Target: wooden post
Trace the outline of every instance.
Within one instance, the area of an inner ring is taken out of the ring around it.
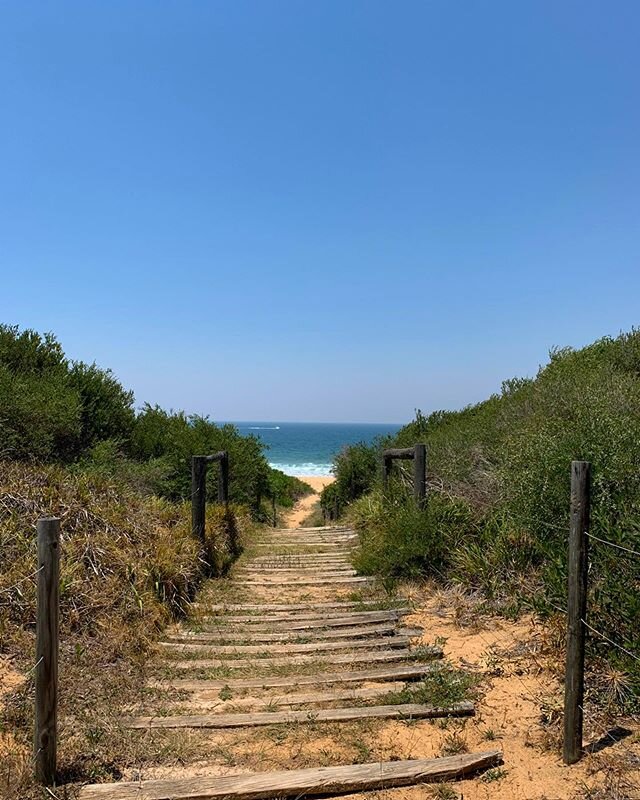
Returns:
[[[192,456],[192,486],[191,490],[192,512],[192,534],[204,544],[205,538],[206,487],[206,480],[207,460],[207,456]]]
[[[228,452],[225,451],[220,458],[219,466],[218,487],[218,502],[226,504],[229,502],[229,461]]]
[[[424,508],[426,501],[426,444],[419,443],[415,445],[414,450],[413,466],[414,472],[414,496],[416,504],[419,508]]]
[[[383,455],[383,488],[386,493],[388,487],[389,477],[391,469],[392,464],[392,460],[390,457]]]
[[[34,754],[36,780],[45,785],[52,785],[55,781],[57,757],[57,713],[58,669],[59,581],[59,544],[60,522],[57,518],[50,517],[37,520],[37,554],[38,562],[36,640]]]
[[[585,461],[573,461],[571,465],[571,499],[568,562],[567,631],[564,714],[564,734],[563,757],[566,764],[576,763],[582,754],[584,679],[585,645],[585,627],[582,620],[586,619],[588,568],[587,535],[590,519],[590,463]]]
[[[276,501],[276,497],[275,492],[273,492],[272,497],[272,504],[273,524],[273,528],[277,528],[277,522]]]

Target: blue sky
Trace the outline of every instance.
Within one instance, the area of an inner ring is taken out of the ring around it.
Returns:
[[[0,321],[56,332],[70,356],[108,366],[144,401],[227,419],[406,421],[420,408],[458,407],[489,395],[508,376],[533,374],[553,345],[580,346],[602,335],[613,335],[640,322],[640,47],[640,4],[633,2],[334,2],[257,1],[0,2]]]

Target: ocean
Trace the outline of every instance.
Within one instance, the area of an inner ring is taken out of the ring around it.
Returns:
[[[395,434],[401,426],[390,424],[340,423],[246,422],[233,422],[242,435],[252,434],[260,438],[266,445],[266,457],[272,466],[290,475],[299,476],[323,476],[330,475],[334,456],[346,445],[362,442],[370,442],[378,436]]]

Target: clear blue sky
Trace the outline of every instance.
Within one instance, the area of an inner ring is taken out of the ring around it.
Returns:
[[[0,320],[57,333],[70,356],[109,366],[143,400],[223,419],[405,421],[419,408],[455,407],[481,399],[511,376],[533,374],[553,345],[579,345],[640,323],[640,2],[569,1],[499,2],[213,1],[0,2]]]

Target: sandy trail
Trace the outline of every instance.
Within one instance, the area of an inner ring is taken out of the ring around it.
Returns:
[[[334,481],[333,476],[305,476],[300,479],[312,486],[314,493],[300,499],[285,519],[285,526],[289,528],[295,528],[300,526],[304,520],[311,512],[319,499],[319,495],[323,488]]]

